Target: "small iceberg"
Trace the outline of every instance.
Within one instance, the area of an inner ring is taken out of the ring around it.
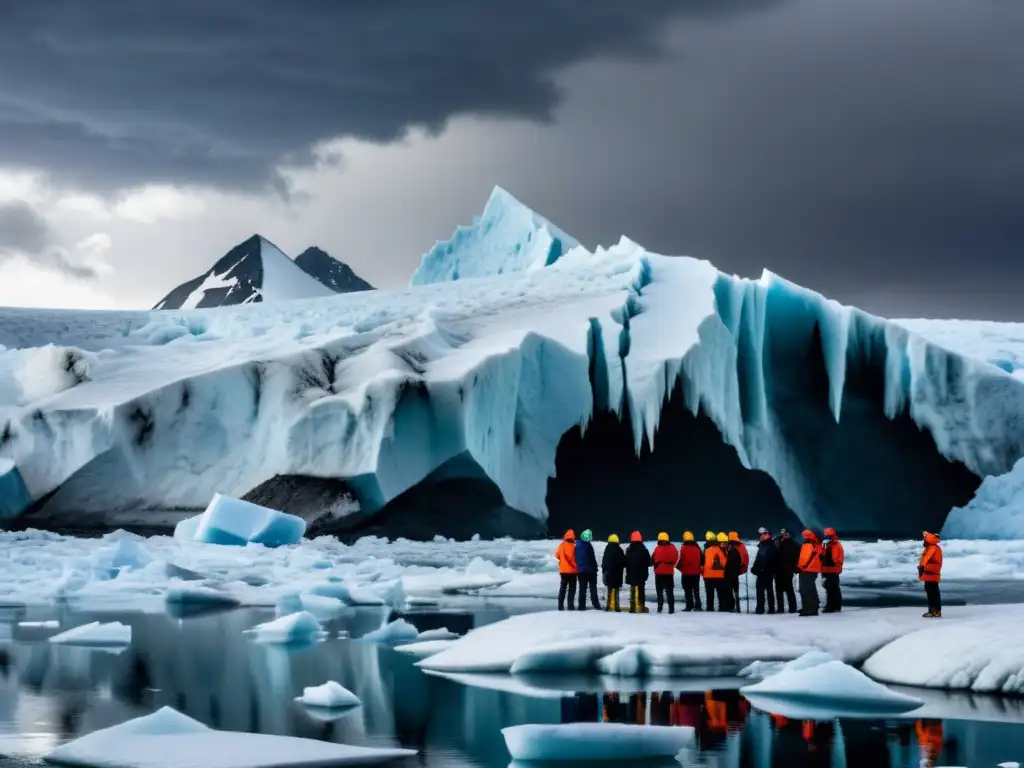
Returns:
[[[306,529],[306,522],[301,518],[217,493],[201,515],[183,520],[175,526],[174,538],[180,541],[196,541],[209,544],[241,546],[251,543],[272,547],[296,544],[301,541]]]
[[[604,723],[571,723],[567,724],[534,724],[514,726],[501,729],[506,745],[513,759],[519,761],[546,761],[585,762],[623,760],[635,760],[675,757],[681,750],[694,748],[696,742],[694,729],[690,727],[637,725]]]
[[[277,615],[284,615],[305,610],[319,620],[327,620],[355,613],[352,609],[341,600],[334,597],[305,593],[289,593],[280,597],[276,604]]]
[[[335,681],[328,681],[322,685],[313,687],[305,687],[301,696],[294,699],[305,706],[327,709],[338,709],[358,706],[362,703],[356,695]]]
[[[845,713],[855,712],[874,713],[904,713],[918,708],[924,704],[921,700],[895,692],[872,680],[865,674],[838,660],[825,658],[827,654],[812,652],[782,666],[780,670],[755,684],[741,688],[740,692],[754,703],[755,699],[762,702],[766,699],[786,701],[793,705],[840,710]]]
[[[255,626],[244,633],[251,634],[257,642],[279,644],[302,643],[322,639],[327,634],[318,620],[306,611],[301,611]]]
[[[89,734],[59,747],[44,758],[47,762],[92,768],[176,768],[199,766],[206,768],[290,768],[302,766],[358,766],[379,764],[416,755],[414,750],[358,747],[295,737],[213,730],[167,706],[155,713]]]
[[[393,649],[397,652],[423,659],[441,652],[450,648],[455,641],[454,639],[428,640],[421,642],[418,637],[414,642],[402,645],[398,645]]]
[[[165,602],[180,605],[184,604],[210,606],[237,606],[241,603],[236,597],[224,591],[197,585],[188,584],[172,586],[168,589],[165,596]]]
[[[361,641],[393,645],[410,643],[418,638],[419,633],[415,626],[405,620],[400,618],[362,636]]]
[[[128,645],[131,641],[131,627],[117,622],[104,623],[94,622],[79,626],[49,638],[50,643],[76,646],[93,647],[110,647]]]

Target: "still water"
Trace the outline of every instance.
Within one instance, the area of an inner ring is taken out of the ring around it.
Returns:
[[[506,676],[446,678],[425,674],[415,666],[415,659],[386,647],[347,639],[333,639],[308,647],[291,649],[254,643],[242,631],[274,617],[272,609],[242,609],[206,615],[172,616],[162,612],[84,612],[65,608],[43,612],[0,608],[0,756],[0,766],[40,765],[39,757],[66,740],[169,706],[218,729],[287,735],[369,746],[401,746],[421,750],[419,757],[395,765],[491,767],[510,765],[500,728],[516,724],[601,721],[694,726],[700,746],[683,764],[708,767],[893,766],[992,766],[1024,758],[1024,710],[1017,701],[929,695],[929,712],[952,712],[956,719],[798,721],[754,710],[736,690],[737,680],[679,681],[672,690],[605,689],[597,679],[531,680],[524,686]],[[59,618],[62,630],[94,620],[129,622],[133,628],[132,645],[121,652],[50,645],[45,639],[57,629],[19,626],[19,622]],[[446,607],[443,611],[405,615],[422,630],[444,626],[460,632],[529,608],[529,603],[474,602]],[[337,681],[360,696],[363,705],[336,718],[313,712],[293,701],[306,688],[329,680]],[[385,609],[370,609],[329,623],[328,628],[357,638],[389,618]]]

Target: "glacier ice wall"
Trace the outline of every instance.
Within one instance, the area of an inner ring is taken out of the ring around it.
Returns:
[[[935,516],[967,501],[982,476],[1007,472],[1024,452],[1024,382],[995,366],[948,350],[900,326],[838,304],[768,273],[755,282],[721,274],[709,262],[652,254],[626,238],[611,248],[530,251],[542,233],[565,245],[572,240],[498,190],[481,220],[426,257],[412,289],[263,305],[162,313],[0,310],[0,401],[0,457],[13,462],[35,504],[30,515],[102,520],[114,513],[203,509],[215,492],[238,496],[281,476],[339,479],[357,499],[359,516],[372,516],[444,467],[455,477],[492,482],[508,507],[546,522],[552,497],[567,502],[572,492],[548,487],[568,433],[582,436],[602,413],[626,425],[633,456],[679,438],[659,429],[674,395],[680,409],[714,427],[741,467],[771,478],[786,507],[807,524],[830,524],[867,533],[892,531],[920,494]],[[692,452],[679,473],[699,476],[708,453]],[[700,516],[732,513],[707,502]]]

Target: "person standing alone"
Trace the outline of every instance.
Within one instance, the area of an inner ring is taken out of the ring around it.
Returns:
[[[678,550],[671,542],[667,532],[660,532],[657,538],[657,543],[651,558],[654,569],[658,613],[662,612],[664,603],[667,602],[669,615],[674,613],[674,574],[679,555]]]
[[[681,585],[685,601],[685,612],[702,611],[702,606],[700,594],[700,578],[703,554],[700,548],[696,543],[692,532],[686,531],[683,535],[683,540],[677,567],[681,574]]]
[[[577,568],[575,558],[575,532],[570,528],[565,534],[563,540],[556,550],[555,557],[559,561],[560,584],[558,596],[558,611],[565,610],[565,601],[568,596],[568,610],[574,610],[577,584]]]
[[[575,559],[577,568],[579,589],[579,600],[578,607],[580,611],[586,610],[586,605],[588,590],[592,606],[596,611],[601,609],[597,591],[597,569],[596,554],[591,542],[592,538],[592,531],[587,529],[582,532],[580,537],[575,544]]]
[[[799,573],[799,586],[801,602],[800,616],[818,616],[820,603],[817,591],[817,577],[822,569],[820,540],[813,531],[806,529],[802,534],[804,541],[800,548],[799,559],[797,565]]]
[[[822,564],[823,584],[826,594],[826,601],[823,613],[841,612],[842,608],[842,597],[840,583],[840,574],[842,573],[845,556],[844,548],[837,535],[835,529],[830,527],[823,530],[826,540],[823,545]]]
[[[778,612],[785,612],[785,602],[784,598],[788,599],[788,613],[797,613],[797,601],[793,583],[794,576],[799,558],[799,547],[787,529],[782,528],[777,542],[778,554],[778,561],[776,569],[776,595]]]
[[[919,580],[923,582],[928,602],[928,611],[924,614],[924,618],[941,618],[941,598],[939,586],[943,559],[939,536],[928,532],[924,532],[924,550],[920,559],[918,568]]]
[[[770,533],[767,529],[762,527],[759,531],[759,543],[751,571],[755,575],[756,603],[756,614],[764,614],[766,607],[768,614],[775,614],[775,601],[774,588],[779,557],[779,553]],[[782,608],[780,595],[780,613]]]

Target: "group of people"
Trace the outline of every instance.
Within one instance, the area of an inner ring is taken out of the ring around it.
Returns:
[[[692,532],[686,530],[677,549],[666,532],[659,533],[654,551],[648,550],[639,531],[633,531],[627,548],[623,551],[617,534],[610,535],[599,567],[606,590],[605,611],[620,611],[619,592],[625,584],[629,589],[629,613],[647,613],[646,586],[653,568],[658,612],[675,613],[675,574],[678,570],[686,611],[715,611],[734,612],[740,612],[740,581],[748,572],[755,577],[756,614],[793,613],[805,616],[841,612],[843,602],[840,581],[846,553],[835,529],[825,528],[823,541],[811,530],[803,530],[800,545],[785,528],[775,537],[765,528],[760,528],[757,550],[753,559],[736,532],[706,532],[704,547],[698,545]],[[557,609],[586,610],[588,599],[593,609],[601,610],[597,587],[598,561],[592,542],[592,531],[584,529],[579,538],[569,529],[554,554],[559,563],[560,581]],[[937,535],[924,532],[924,547],[917,574],[925,586],[928,603],[927,618],[941,617],[939,585],[943,556]],[[824,608],[820,604],[816,582],[821,574],[826,597]],[[801,604],[798,610],[793,576],[797,577]],[[704,602],[701,598],[700,580],[704,582]]]

